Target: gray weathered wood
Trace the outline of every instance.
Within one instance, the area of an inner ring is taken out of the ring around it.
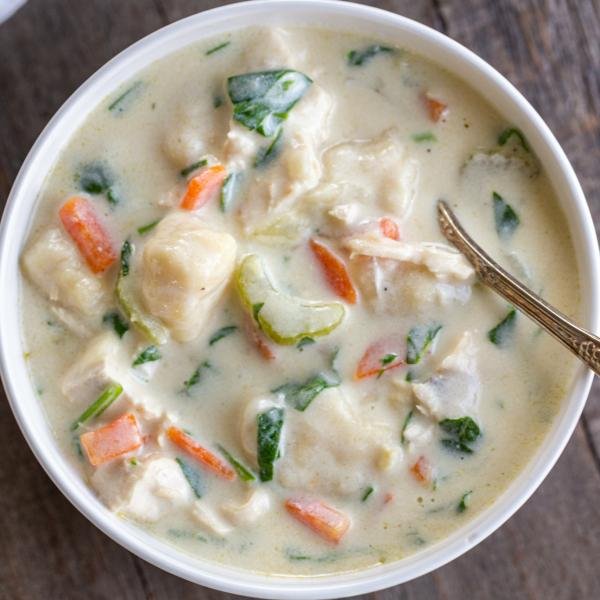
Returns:
[[[570,158],[580,178],[598,227],[600,220],[600,4],[597,0],[377,0],[366,3],[407,15],[443,31],[477,52],[515,83],[549,123]],[[595,385],[584,419],[554,470],[531,500],[512,520],[471,552],[439,570],[400,587],[362,597],[383,600],[435,600],[528,598],[550,600],[598,598],[600,587],[600,459],[600,384]],[[0,551],[0,599],[44,600],[57,598],[223,600],[234,597],[195,586],[156,569],[128,553],[93,527],[63,498],[38,465],[20,435],[6,403],[0,401],[0,437],[5,451],[0,466],[0,523],[3,535]],[[213,0],[100,0],[80,2],[65,0],[29,0],[28,5],[0,29],[0,198],[3,202],[27,151],[51,115],[81,82],[121,49],[156,28],[197,11],[224,3]]]

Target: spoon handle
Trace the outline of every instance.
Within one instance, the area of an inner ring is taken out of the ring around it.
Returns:
[[[488,256],[470,237],[461,226],[453,212],[445,201],[438,201],[438,220],[443,234],[468,260],[473,266],[480,280],[502,296],[513,305],[532,319],[567,347],[592,369],[596,374],[600,375],[600,338],[577,326],[561,313],[519,282]]]

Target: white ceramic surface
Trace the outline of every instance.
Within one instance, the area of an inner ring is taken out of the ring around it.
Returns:
[[[136,72],[153,61],[202,38],[254,24],[307,24],[361,32],[378,40],[387,39],[423,55],[455,73],[477,89],[509,121],[522,129],[539,157],[563,205],[567,224],[572,233],[583,284],[583,325],[598,330],[599,279],[600,265],[593,224],[582,191],[566,156],[541,118],[509,82],[467,49],[432,29],[391,13],[356,4],[318,0],[264,0],[231,5],[195,15],[157,31],[125,50],[84,83],[53,117],[32,148],[14,183],[0,227],[0,365],[3,382],[19,426],[40,463],[61,491],[93,523],[120,544],[158,567],[197,583],[233,593],[266,598],[301,599],[333,598],[368,592],[404,582],[439,567],[473,547],[502,524],[530,497],[559,457],[577,422],[590,389],[592,374],[580,366],[576,379],[548,436],[528,466],[495,503],[449,537],[401,561],[351,573],[313,578],[264,576],[194,559],[110,513],[81,479],[80,475],[60,454],[31,383],[24,360],[20,328],[18,262],[45,173],[52,167],[59,151],[84,120],[92,107]]]

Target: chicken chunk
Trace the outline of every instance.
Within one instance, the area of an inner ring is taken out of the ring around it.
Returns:
[[[194,502],[192,510],[192,516],[203,528],[208,533],[220,537],[224,537],[230,533],[234,528],[220,516],[215,509],[210,506],[206,501],[199,499]]]
[[[223,506],[222,511],[228,519],[230,521],[237,526],[251,525],[257,521],[268,512],[271,506],[271,500],[269,492],[262,488],[256,488],[251,491],[246,499],[241,503],[228,502]]]
[[[118,383],[122,385],[126,375],[126,371],[123,366],[129,363],[116,336],[111,332],[106,332],[93,339],[80,357],[71,365],[62,378],[61,391],[70,402],[80,404],[88,404],[97,398],[108,385]]]
[[[198,337],[211,311],[221,297],[235,267],[236,243],[231,235],[207,229],[202,220],[192,215],[177,212],[162,220],[144,247],[141,272],[141,290],[146,309],[154,316],[161,319],[170,329],[173,337],[179,341],[188,341]]]
[[[287,435],[283,455],[278,464],[277,477],[284,487],[323,494],[348,495],[356,494],[370,484],[373,476],[373,469],[388,470],[396,463],[401,454],[401,450],[396,441],[397,431],[385,423],[375,421],[367,414],[362,414],[358,408],[344,396],[340,388],[330,388],[320,393],[305,412],[288,411],[286,418]]]
[[[191,489],[176,461],[170,458],[154,455],[144,459],[138,459],[137,464],[133,465],[128,461],[120,461],[97,468],[91,479],[92,484],[104,502],[115,512],[140,521],[155,522],[168,513],[191,504],[193,499]]]
[[[71,329],[76,333],[81,332],[81,322],[97,314],[102,314],[107,302],[108,292],[104,280],[91,272],[81,257],[77,249],[59,228],[52,228],[44,231],[25,252],[23,258],[23,265],[26,273],[30,279],[50,300],[58,317]]]
[[[476,361],[477,348],[473,333],[465,332],[461,337],[452,352],[445,357],[432,377],[424,383],[411,383],[413,393],[417,401],[417,406],[421,412],[437,420],[467,416],[475,416],[477,411],[480,386]]]

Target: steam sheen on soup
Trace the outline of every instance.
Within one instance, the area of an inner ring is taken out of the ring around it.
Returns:
[[[355,569],[405,557],[444,538],[493,502],[525,465],[548,430],[571,381],[575,365],[557,343],[478,283],[468,262],[443,240],[436,223],[435,204],[442,197],[454,206],[465,225],[502,265],[572,317],[579,311],[578,274],[568,233],[547,179],[524,136],[460,80],[398,46],[352,34],[304,28],[245,30],[193,45],[154,64],[102,100],[64,150],[46,180],[23,256],[23,324],[31,375],[60,446],[109,509],[195,556],[269,574],[320,574]]]

